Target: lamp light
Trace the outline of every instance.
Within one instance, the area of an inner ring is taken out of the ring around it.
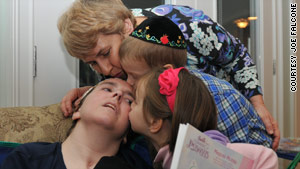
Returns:
[[[248,19],[242,18],[240,19],[238,19],[233,22],[238,26],[238,27],[242,29],[247,27],[249,23]]]

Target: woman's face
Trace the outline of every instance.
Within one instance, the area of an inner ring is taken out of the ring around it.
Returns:
[[[113,34],[109,35],[101,34],[100,32],[98,39],[97,45],[93,50],[92,52],[93,54],[82,59],[85,63],[89,64],[95,71],[106,76],[110,76],[118,78],[126,78],[125,74],[122,69],[120,63],[119,54],[119,50],[123,37],[119,34]]]
[[[79,110],[80,114],[80,119],[89,125],[95,124],[96,126],[100,126],[110,130],[117,135],[121,136],[125,133],[128,128],[129,124],[129,112],[131,109],[131,104],[134,100],[132,92],[132,87],[128,83],[123,80],[116,78],[111,78],[106,80],[105,80],[98,84],[94,90],[87,96]]]

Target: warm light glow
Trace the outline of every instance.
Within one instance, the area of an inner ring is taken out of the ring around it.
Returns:
[[[242,18],[240,19],[235,20],[236,25],[240,28],[246,28],[247,27],[249,23],[247,19]]]
[[[251,16],[253,17],[248,17],[248,20],[257,20],[257,16]]]

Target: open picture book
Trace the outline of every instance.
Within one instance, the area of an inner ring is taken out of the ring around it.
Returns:
[[[182,168],[191,169],[196,169],[200,168],[211,169],[251,169],[254,162],[250,159],[240,154],[213,140],[209,137],[189,124],[180,124],[179,130],[172,160],[171,169],[184,169]]]

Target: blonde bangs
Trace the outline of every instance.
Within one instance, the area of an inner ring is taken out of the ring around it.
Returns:
[[[91,50],[95,48],[97,44],[98,40],[99,33],[106,34],[123,34],[124,20],[128,18],[131,19],[132,23],[135,24],[135,19],[130,10],[124,6],[122,2],[118,0],[76,0],[73,4],[60,18],[58,22],[58,28],[62,36],[62,38],[68,52],[73,56],[79,58],[83,58],[91,54]]]

